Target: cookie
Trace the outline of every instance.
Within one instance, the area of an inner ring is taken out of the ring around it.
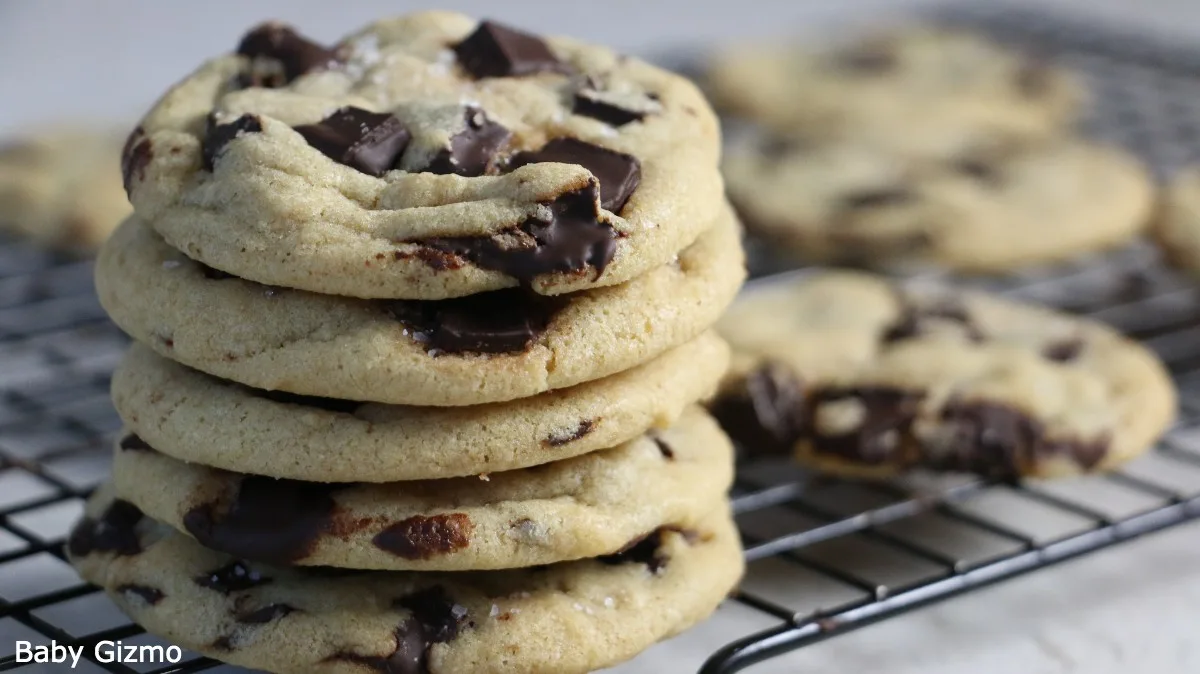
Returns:
[[[1120,150],[1070,138],[1020,142],[971,133],[947,134],[920,152],[901,151],[868,141],[831,140],[808,136],[762,136],[746,142],[729,153],[725,165],[729,193],[748,229],[784,247],[792,255],[805,260],[894,269],[935,266],[970,272],[996,272],[1065,258],[1122,244],[1140,232],[1147,224],[1153,207],[1153,186],[1145,169],[1133,158]]]
[[[1200,167],[1188,167],[1176,175],[1161,196],[1159,206],[1151,232],[1166,260],[1172,265],[1195,275],[1200,273]]]
[[[115,132],[78,128],[45,128],[0,145],[0,227],[47,246],[80,252],[93,251],[130,212],[131,208],[121,185],[119,162],[123,136]]]
[[[707,78],[708,91],[719,108],[785,132],[808,126],[821,135],[856,135],[889,136],[900,142],[928,131],[957,127],[1021,136],[1046,136],[1056,134],[1076,119],[1086,94],[1069,72],[966,31],[933,26],[909,25],[876,32],[824,48],[807,48],[795,45],[763,44],[732,48],[714,57]]]
[[[175,458],[233,471],[300,480],[343,482],[387,482],[454,477],[517,469],[560,460],[627,442],[651,429],[671,426],[687,405],[712,394],[728,363],[728,347],[712,333],[706,333],[640,366],[591,382],[506,403],[440,408],[385,405],[300,396],[253,389],[186,368],[135,344],[112,378],[114,404],[128,428],[157,449]],[[211,419],[238,419],[237,425],[213,424]]]
[[[653,432],[619,446],[535,467],[474,477],[378,484],[305,482],[239,474],[185,462],[161,454],[136,435],[125,435],[115,450],[114,483],[118,497],[131,502],[151,516],[193,536],[205,546],[243,558],[270,563],[347,568],[410,570],[481,570],[534,566],[613,553],[637,535],[662,526],[690,528],[724,496],[732,480],[732,447],[714,421],[693,406],[672,427]],[[355,461],[355,447],[347,447],[340,453],[344,461]]]
[[[690,530],[655,529],[616,555],[531,569],[451,574],[270,567],[244,561],[207,549],[101,490],[69,538],[68,555],[85,579],[102,586],[125,613],[146,629],[188,649],[234,664],[277,672],[320,672],[326,674],[361,674],[368,671],[433,674],[537,672],[582,673],[613,665],[707,617],[739,580],[744,566],[737,534],[724,506]]]
[[[319,45],[278,24],[266,24],[246,34],[235,52],[211,60],[167,93],[143,120],[126,145],[124,178],[138,212],[173,246],[214,268],[266,284],[362,298],[443,299],[525,284],[542,295],[619,284],[664,264],[695,239],[721,206],[718,124],[704,98],[689,81],[642,61],[568,39],[535,37],[497,24],[447,12],[426,12],[377,22],[331,46]]]
[[[96,280],[101,305],[121,328],[162,355],[205,372],[257,388],[326,397],[412,405],[459,406],[518,399],[604,377],[639,365],[706,332],[732,299],[745,275],[737,222],[727,209],[709,230],[674,261],[624,284],[548,298],[514,288],[445,301],[358,300],[259,285],[207,268],[169,247],[137,218],[121,226],[98,258]]]
[[[713,407],[723,426],[747,452],[795,452],[801,461],[826,471],[862,477],[883,477],[913,468],[973,472],[996,477],[1052,477],[1111,468],[1144,453],[1173,420],[1176,394],[1164,367],[1151,352],[1100,323],[986,295],[920,283],[896,284],[875,276],[847,272],[818,274],[767,284],[745,294],[717,326],[734,348],[734,366]]]

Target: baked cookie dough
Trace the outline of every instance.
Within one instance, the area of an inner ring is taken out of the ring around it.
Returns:
[[[367,671],[432,674],[542,672],[580,674],[616,664],[706,618],[741,578],[743,562],[738,536],[725,505],[718,505],[714,513],[689,530],[659,529],[646,532],[617,555],[530,569],[466,573],[360,572],[314,568],[281,568],[247,562],[203,547],[102,489],[89,503],[86,514],[68,539],[68,555],[85,579],[104,588],[123,611],[148,630],[186,648],[237,665],[277,672],[320,672],[324,674],[361,674]]]
[[[213,267],[261,283],[362,298],[443,299],[525,284],[541,295],[619,284],[664,264],[698,237],[721,207],[718,122],[702,95],[685,79],[636,59],[564,38],[542,38],[449,12],[425,12],[379,21],[331,46],[316,44],[280,24],[265,24],[247,34],[235,52],[209,61],[163,96],[130,137],[124,152],[124,179],[137,210],[172,246]]]
[[[1200,275],[1200,167],[1188,167],[1175,176],[1160,197],[1159,208],[1151,233],[1167,261],[1174,266],[1195,275]]]
[[[1149,350],[1095,322],[986,295],[919,283],[898,284],[867,274],[841,272],[807,275],[763,285],[747,292],[717,327],[734,349],[734,365],[712,409],[726,430],[748,452],[795,452],[801,461],[824,471],[859,477],[885,477],[913,468],[973,472],[996,477],[1053,477],[1112,468],[1147,451],[1173,420],[1177,395],[1163,366]]]
[[[714,323],[736,293],[745,275],[736,218],[726,208],[703,236],[674,260],[624,284],[558,297],[544,297],[515,288],[446,301],[389,301],[352,299],[265,286],[213,270],[169,247],[138,218],[128,220],[99,255],[96,278],[100,303],[122,329],[163,356],[205,372],[253,387],[316,396],[409,405],[458,406],[513,400],[609,376],[644,363],[702,334]]]

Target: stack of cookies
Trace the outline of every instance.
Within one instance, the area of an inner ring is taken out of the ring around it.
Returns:
[[[114,400],[127,429],[115,447],[114,480],[95,495],[67,545],[72,562],[146,629],[214,658],[276,672],[584,672],[614,664],[706,617],[738,581],[743,561],[725,495],[732,478],[732,447],[698,403],[714,391],[728,364],[727,346],[710,331],[744,279],[737,224],[721,193],[717,119],[691,83],[642,62],[565,39],[545,39],[447,12],[380,21],[328,48],[280,24],[267,24],[248,33],[234,53],[208,62],[163,97],[125,144],[123,174],[135,211],[103,249],[96,268],[100,301],[136,343],[112,381]]]

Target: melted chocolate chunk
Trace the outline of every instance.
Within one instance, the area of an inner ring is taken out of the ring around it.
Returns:
[[[585,436],[590,433],[593,429],[595,421],[590,419],[582,420],[572,429],[564,433],[556,434],[550,436],[542,441],[543,445],[551,447],[559,447],[568,444]]]
[[[926,462],[936,468],[967,471],[999,478],[1011,478],[1019,475],[1022,466],[1029,464],[1041,439],[1043,428],[1040,422],[1015,409],[1000,404],[978,401],[973,402],[951,401],[942,409],[941,418],[953,432],[950,439],[940,443],[936,451],[927,455]]]
[[[454,47],[460,66],[475,78],[500,77],[517,77],[543,72],[566,72],[567,68],[551,51],[546,43],[537,37],[491,21],[482,21],[475,31]]]
[[[573,108],[572,113],[593,118],[612,126],[617,127],[644,119],[647,113],[644,111],[624,108],[599,96],[599,92],[589,89],[584,89],[574,93]]]
[[[512,157],[508,168],[513,169],[529,164],[549,162],[580,165],[590,171],[599,180],[601,207],[613,213],[620,212],[640,182],[640,163],[637,158],[573,138],[561,137],[550,141],[539,150],[519,153]]]
[[[226,595],[270,583],[271,579],[263,576],[256,570],[249,567],[244,561],[234,560],[224,566],[192,579],[198,585],[219,592]]]
[[[660,437],[656,436],[652,436],[652,439],[665,459],[670,460],[674,460],[675,456],[675,452],[667,442]]]
[[[1082,338],[1077,338],[1067,339],[1053,343],[1044,348],[1042,353],[1045,358],[1052,361],[1063,363],[1072,361],[1076,359],[1082,351],[1084,344]]]
[[[696,532],[685,530],[676,526],[663,526],[649,533],[634,539],[613,554],[597,557],[599,561],[605,564],[614,565],[633,563],[646,565],[652,574],[656,575],[662,572],[669,561],[669,557],[663,549],[666,533],[671,532],[680,533],[690,544],[698,537]]]
[[[329,657],[326,661],[353,663],[380,674],[428,674],[426,651],[428,647],[423,628],[415,618],[408,618],[401,622],[394,632],[395,646],[392,653],[380,656],[343,652],[339,652]]]
[[[245,114],[232,122],[224,124],[217,124],[214,116],[210,115],[207,120],[206,134],[202,146],[203,169],[211,172],[214,168],[216,160],[231,141],[244,133],[256,133],[262,131],[261,121],[256,115]]]
[[[204,546],[239,557],[274,564],[289,564],[308,556],[319,537],[331,527],[336,505],[331,493],[344,485],[323,484],[256,476],[247,476],[242,479],[233,503],[223,510],[217,503],[204,503],[193,508],[182,518],[185,529]]]
[[[146,137],[143,128],[139,126],[128,137],[123,147],[121,162],[123,185],[127,195],[131,195],[131,188],[135,179],[139,181],[144,180],[146,168],[153,158],[153,153],[150,140]]]
[[[431,301],[401,300],[384,302],[385,310],[412,331],[414,339],[424,345],[427,351],[434,354],[447,353],[515,353],[525,351],[543,334],[556,314],[569,301],[562,298],[536,295],[521,289],[506,289],[452,299]]]
[[[204,277],[211,280],[225,280],[235,278],[237,278],[232,274],[222,271],[201,263],[196,263]]]
[[[938,321],[952,322],[960,325],[969,340],[978,343],[986,339],[983,333],[973,322],[966,308],[960,305],[948,302],[922,307],[910,305],[905,307],[897,321],[885,329],[881,337],[882,342],[889,344],[917,337],[928,332],[933,322]]]
[[[838,455],[867,463],[882,463],[898,459],[917,413],[919,404],[924,397],[924,393],[883,386],[870,387],[830,388],[817,391],[812,396],[813,416],[822,405],[845,400],[854,400],[863,406],[863,419],[853,430],[835,434],[823,434],[816,424],[812,424],[810,438],[813,450],[818,453]]]
[[[296,394],[283,391],[270,391],[258,389],[248,389],[253,395],[280,403],[311,407],[338,413],[353,414],[363,403],[356,401]]]
[[[494,168],[498,153],[507,145],[512,134],[508,129],[489,119],[481,109],[474,107],[467,107],[464,112],[465,129],[450,138],[450,146],[438,152],[431,161],[425,171],[437,174],[455,174],[468,177],[479,176],[489,172]]]
[[[465,607],[454,602],[443,586],[435,585],[413,593],[395,601],[395,606],[409,610],[421,625],[427,640],[432,643],[446,643],[457,637],[468,613]]]
[[[127,434],[119,443],[119,449],[127,451],[154,451],[151,446],[135,434]]]
[[[839,208],[844,212],[850,212],[866,210],[904,204],[915,200],[916,196],[913,191],[905,187],[890,187],[851,193],[843,196]]]
[[[582,190],[566,193],[546,205],[549,211],[549,221],[531,218],[515,228],[493,236],[430,239],[417,242],[437,250],[465,258],[482,268],[502,272],[526,284],[538,275],[553,272],[576,272],[592,266],[600,275],[615,254],[617,234],[609,223],[600,221],[596,207],[597,185],[593,183]],[[505,239],[533,240],[531,246],[512,245]]]
[[[117,587],[117,591],[123,594],[131,594],[137,596],[149,605],[157,605],[166,595],[159,589],[147,586],[134,584],[126,584]]]
[[[466,608],[454,603],[440,586],[434,586],[395,601],[395,607],[409,610],[413,614],[401,622],[394,632],[395,646],[392,653],[380,656],[340,652],[332,656],[328,660],[355,663],[382,674],[428,674],[428,648],[435,643],[445,643],[456,637],[467,614]]]
[[[238,613],[235,618],[239,623],[246,624],[265,624],[283,617],[298,610],[289,605],[281,603],[268,605],[254,610]]]
[[[411,134],[401,121],[390,113],[375,113],[348,105],[336,111],[319,123],[298,126],[294,128],[310,145],[335,161],[370,175],[378,177],[391,170],[411,139]]]
[[[277,23],[269,22],[256,27],[244,36],[237,49],[238,54],[253,59],[248,72],[238,79],[242,86],[274,88],[284,86],[293,80],[309,72],[327,69],[336,65],[341,60],[337,52],[310,41],[296,33],[291,27]]]
[[[373,538],[374,546],[404,559],[429,559],[439,555],[446,554],[468,547],[474,526],[468,515],[461,513],[449,513],[430,516],[414,516],[393,524],[382,531]]]
[[[747,456],[786,455],[792,451],[795,443],[802,438],[806,429],[806,398],[804,388],[787,367],[779,364],[767,363],[747,376],[735,389],[721,393],[711,404],[710,411],[724,430]]]
[[[144,516],[141,510],[131,503],[121,500],[113,500],[98,518],[84,517],[74,527],[68,539],[68,549],[73,557],[84,557],[96,552],[125,556],[136,555],[143,551],[135,529]]]

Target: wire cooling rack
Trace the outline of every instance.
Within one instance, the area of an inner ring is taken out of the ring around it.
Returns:
[[[670,672],[732,673],[789,651],[988,584],[1084,554],[1200,516],[1200,288],[1161,269],[1152,248],[1139,243],[1115,254],[975,284],[1013,296],[1053,305],[1112,323],[1150,346],[1167,362],[1181,389],[1181,420],[1154,452],[1117,473],[1103,477],[1041,484],[992,484],[969,479],[916,478],[884,484],[860,484],[808,476],[785,461],[743,465],[733,496],[749,559],[749,572],[740,592],[711,621],[618,669],[621,673]],[[107,397],[110,372],[127,342],[105,319],[91,289],[91,264],[0,238],[0,667],[28,674],[63,671],[60,665],[16,665],[13,649],[16,640],[83,644],[88,658],[76,671],[129,673],[237,670],[189,654],[176,666],[96,662],[91,646],[103,639],[133,645],[164,643],[130,624],[99,591],[82,583],[63,559],[61,545],[86,496],[108,474],[110,439],[119,426]],[[1163,176],[1200,155],[1200,53],[1043,15],[1004,11],[950,17],[1042,52],[1085,74],[1099,101],[1087,131],[1136,150]],[[757,256],[757,274],[780,269],[780,261]],[[746,635],[712,654],[712,644],[725,642]]]

